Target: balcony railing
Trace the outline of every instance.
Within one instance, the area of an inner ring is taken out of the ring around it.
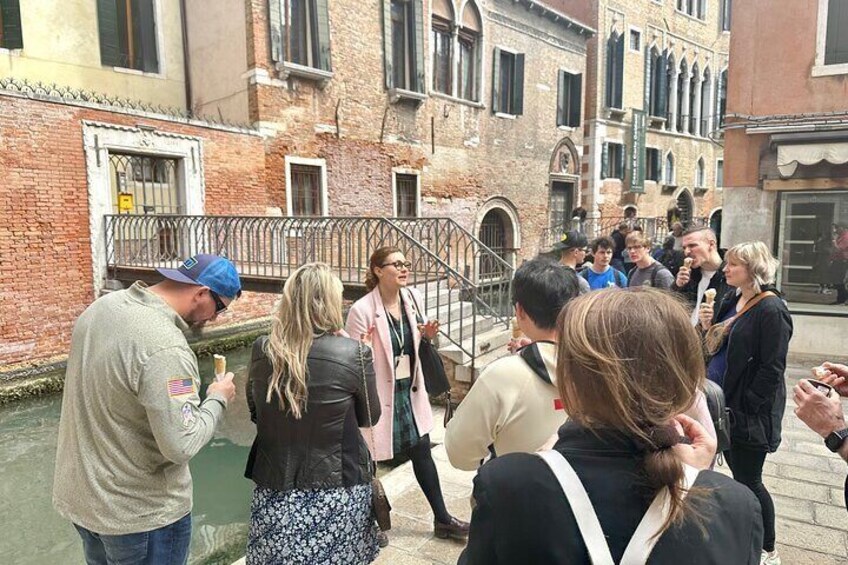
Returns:
[[[445,218],[398,219],[365,217],[272,217],[153,215],[106,215],[105,236],[108,269],[115,275],[119,272],[178,266],[184,258],[200,253],[212,253],[228,257],[234,262],[245,281],[266,283],[266,287],[278,291],[283,281],[302,264],[318,261],[328,263],[346,286],[362,287],[372,252],[382,246],[398,246],[412,264],[409,283],[422,291],[428,311],[440,319],[442,335],[473,360],[481,353],[476,349],[477,324],[480,319],[493,320],[507,329],[510,316],[509,287],[513,272],[513,266],[452,220]]]

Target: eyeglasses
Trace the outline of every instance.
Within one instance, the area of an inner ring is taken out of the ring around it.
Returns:
[[[639,245],[637,246],[630,246],[626,247],[626,250],[628,251],[632,251],[636,250],[641,249],[645,246]]]
[[[210,289],[209,288],[209,292],[215,303],[216,310],[215,313],[217,315],[222,313],[227,310],[228,306],[222,301],[220,296],[215,292]]]
[[[399,270],[404,269],[408,270],[412,267],[412,263],[408,261],[396,261],[391,263],[386,263],[380,266],[383,267],[393,266]]]

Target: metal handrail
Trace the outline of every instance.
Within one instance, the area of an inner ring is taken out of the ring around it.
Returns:
[[[583,232],[589,240],[605,235],[610,235],[623,221],[632,227],[637,225],[641,227],[646,236],[653,241],[655,245],[661,245],[670,233],[670,229],[667,218],[663,216],[655,217],[634,217],[626,218],[622,216],[612,217],[588,218],[581,222],[576,220],[563,222],[555,226],[545,228],[542,232],[540,239],[543,251],[549,249],[561,236],[564,231],[572,229]],[[682,222],[685,228],[709,226],[709,217],[693,217],[687,222]]]
[[[482,318],[507,328],[511,314],[508,295],[514,267],[449,218],[392,219],[373,217],[300,217],[151,215],[106,215],[104,224],[108,268],[175,267],[186,257],[199,253],[213,253],[230,257],[244,276],[267,280],[282,280],[302,264],[318,260],[329,264],[345,285],[362,285],[371,253],[380,246],[393,245],[402,248],[413,265],[410,271],[410,284],[421,287],[429,311],[440,318],[442,335],[473,361],[476,357],[476,339]]]

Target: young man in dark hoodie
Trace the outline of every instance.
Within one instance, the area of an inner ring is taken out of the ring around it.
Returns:
[[[727,284],[723,271],[724,263],[718,251],[717,235],[709,228],[701,228],[691,228],[683,233],[684,264],[679,270],[672,289],[682,293],[693,308],[691,319],[693,326],[697,326],[699,321],[699,309],[704,296],[704,292],[708,289],[716,289],[716,300],[714,308],[717,312],[721,307],[721,301],[727,293],[733,287]]]

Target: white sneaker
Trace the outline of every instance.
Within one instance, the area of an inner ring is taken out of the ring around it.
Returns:
[[[781,565],[781,560],[776,550],[770,553],[764,550],[761,555],[760,565]]]

